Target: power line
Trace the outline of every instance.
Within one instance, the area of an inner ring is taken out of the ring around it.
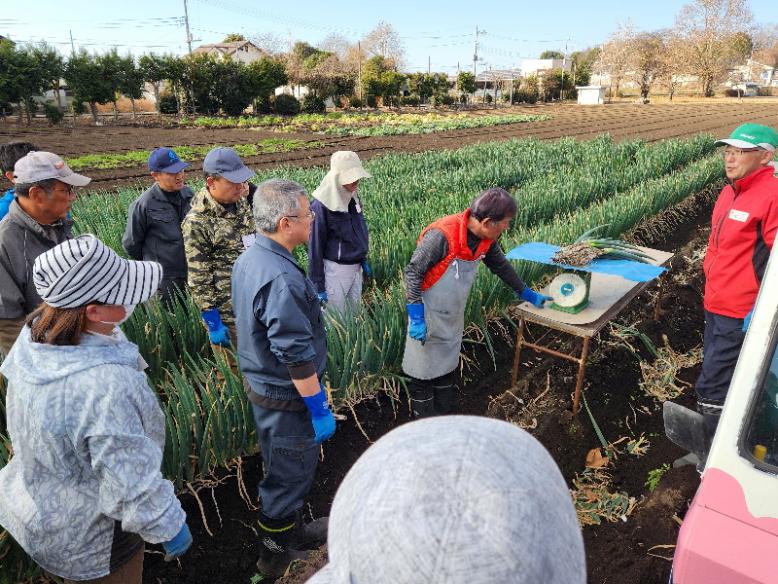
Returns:
[[[106,46],[120,48],[169,48],[181,44],[173,41],[163,44],[152,44],[144,43],[124,44],[95,40],[78,40],[79,47],[99,47]],[[42,37],[38,39],[18,39],[14,42],[21,44],[36,44],[42,42],[53,45],[71,46],[71,40],[56,40],[49,37]]]
[[[490,37],[493,38],[514,42],[544,43],[559,42],[559,43],[564,42],[569,40],[568,38],[560,39],[522,39],[494,34],[490,34]]]
[[[350,36],[363,34],[363,31],[349,28],[342,28],[323,25],[299,19],[292,19],[285,17],[266,11],[247,7],[246,5],[236,6],[224,0],[197,0],[200,2],[208,3],[228,11],[266,22],[271,21],[282,24],[291,25]]]
[[[97,28],[134,25],[141,26],[181,26],[183,23],[183,17],[176,17],[153,18],[131,19],[119,19],[104,21],[100,21],[81,19],[57,19],[55,23],[87,23],[93,28]],[[42,22],[38,21],[33,22],[16,19],[4,19],[0,18],[0,25],[11,26],[32,26],[39,27]]]

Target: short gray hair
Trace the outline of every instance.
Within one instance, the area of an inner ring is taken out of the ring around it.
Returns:
[[[285,216],[291,215],[300,209],[299,196],[307,196],[307,191],[302,185],[292,180],[280,179],[268,179],[257,186],[253,201],[253,213],[257,228],[262,231],[273,233],[277,231],[279,221]]]
[[[44,190],[51,199],[52,193],[58,182],[62,182],[54,178],[50,179],[46,179],[31,183],[16,183],[14,186],[14,191],[17,196],[22,197],[28,197],[31,188],[36,186]]]

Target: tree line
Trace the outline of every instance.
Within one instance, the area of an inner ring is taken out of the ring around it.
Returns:
[[[183,57],[149,54],[136,59],[130,55],[122,56],[115,49],[103,54],[92,54],[82,50],[66,58],[47,45],[18,47],[4,40],[0,45],[0,113],[12,112],[12,104],[16,104],[19,117],[26,116],[28,121],[37,109],[35,98],[52,89],[60,100],[60,81],[64,80],[73,97],[72,107],[75,113],[82,113],[86,105],[97,121],[97,105],[114,104],[123,95],[130,100],[135,114],[135,101],[143,97],[145,83],[149,83],[155,95],[157,107],[161,112],[186,111],[212,114],[220,111],[237,116],[251,104],[269,100],[276,87],[288,82],[283,63],[273,58],[263,58],[249,65],[204,54],[196,54]]]
[[[637,31],[629,24],[621,25],[603,46],[596,69],[610,76],[612,92],[616,95],[625,82],[634,82],[639,89],[642,98],[647,99],[652,89],[658,86],[665,88],[671,100],[683,81],[695,80],[701,94],[707,97],[713,96],[717,87],[732,76],[733,68],[752,58],[769,66],[778,67],[778,28],[774,25],[755,25],[746,0],[696,0],[680,9],[673,28],[655,31]]]

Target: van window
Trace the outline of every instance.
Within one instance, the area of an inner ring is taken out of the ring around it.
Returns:
[[[745,445],[747,451],[759,466],[765,465],[774,468],[764,469],[778,472],[778,351],[776,340],[777,334],[772,340],[773,350],[768,369],[761,385],[761,390],[751,408]]]

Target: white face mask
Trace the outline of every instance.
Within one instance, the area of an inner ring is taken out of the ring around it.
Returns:
[[[100,321],[101,323],[108,324],[119,325],[123,323],[128,320],[133,312],[137,305],[133,304],[131,305],[122,305],[125,310],[125,316],[117,321]]]

